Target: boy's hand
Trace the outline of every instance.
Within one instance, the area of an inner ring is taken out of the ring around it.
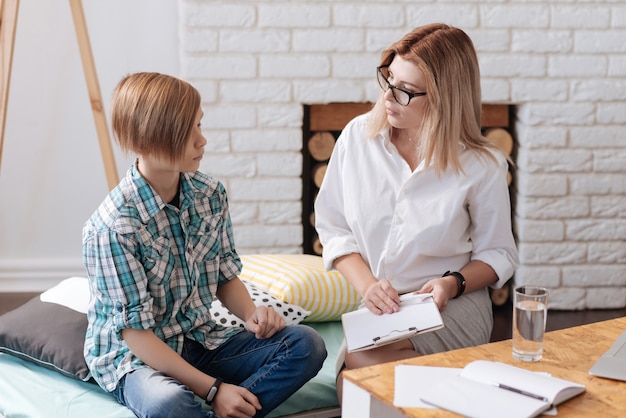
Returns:
[[[285,322],[283,317],[270,307],[258,306],[251,316],[250,316],[245,323],[245,329],[254,334],[259,339],[268,338],[285,327]]]
[[[261,405],[256,396],[243,387],[224,383],[223,382],[211,405],[215,414],[221,418],[246,418],[253,417],[257,411],[261,409]]]

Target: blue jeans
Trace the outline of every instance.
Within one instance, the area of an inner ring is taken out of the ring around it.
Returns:
[[[263,417],[273,410],[319,372],[327,354],[323,340],[316,331],[309,327],[301,325],[287,327],[269,339],[258,339],[251,333],[244,331],[232,337],[215,350],[207,350],[199,343],[186,339],[184,344],[182,357],[198,369],[209,375],[222,378],[225,382],[242,386],[256,395],[263,407],[255,416]],[[205,417],[216,417],[191,390],[177,381],[148,367],[133,371],[123,377],[114,392],[119,402],[129,408],[139,417],[178,417],[182,418]]]

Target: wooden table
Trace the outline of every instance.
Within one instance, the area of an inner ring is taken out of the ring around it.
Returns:
[[[384,417],[389,418],[406,416],[411,417],[451,417],[459,415],[440,409],[401,408],[393,406],[394,392],[394,370],[396,365],[403,364],[462,368],[470,362],[479,359],[503,362],[530,370],[547,372],[557,377],[586,385],[586,392],[558,406],[558,417],[626,417],[626,383],[592,376],[587,372],[603,352],[607,350],[626,327],[626,317],[545,333],[543,360],[533,363],[526,363],[513,359],[512,354],[511,339],[488,344],[394,362],[345,372],[342,418]]]

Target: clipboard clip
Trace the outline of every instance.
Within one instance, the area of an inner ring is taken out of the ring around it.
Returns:
[[[415,334],[417,333],[417,327],[411,327],[405,330],[394,330],[390,331],[386,336],[376,337],[372,339],[374,345],[378,346],[387,344],[396,340],[402,339],[408,335]]]

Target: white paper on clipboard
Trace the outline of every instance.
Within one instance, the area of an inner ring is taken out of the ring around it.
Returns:
[[[444,327],[443,321],[438,308],[433,299],[431,294],[406,294],[401,297],[400,310],[392,314],[376,315],[364,307],[342,315],[342,322],[348,350],[350,352],[365,350],[384,345],[422,333],[436,330]]]

